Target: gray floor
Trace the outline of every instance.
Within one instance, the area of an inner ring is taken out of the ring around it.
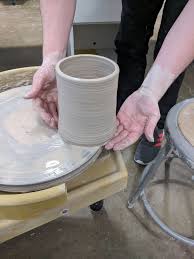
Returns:
[[[0,248],[0,259],[60,259],[64,258],[73,259],[80,258],[78,259],[94,258],[101,259],[106,258],[117,259],[134,258],[167,258],[171,259],[186,258],[194,258],[194,249],[188,247],[175,241],[163,233],[150,219],[144,210],[141,203],[138,203],[133,210],[129,211],[126,207],[128,197],[134,189],[142,172],[142,168],[135,165],[133,161],[133,155],[135,147],[134,146],[123,152],[124,158],[129,171],[129,184],[127,190],[113,196],[105,201],[104,209],[98,213],[93,213],[87,208],[83,209],[73,216],[61,218],[30,232],[20,236],[1,245]],[[41,35],[39,14],[36,1],[23,1],[24,5],[17,7],[12,7],[5,5],[8,1],[3,1],[0,5],[0,53],[1,57],[0,62],[0,69],[4,70],[9,68],[39,64],[41,57],[40,53]],[[163,166],[161,166],[154,184],[151,185],[148,191],[148,196],[154,207],[162,218],[176,230],[189,236],[194,236],[194,205],[193,198],[194,192],[192,188],[191,178],[191,173],[180,161],[176,160],[172,163],[171,173],[172,184],[165,186],[161,184],[157,180],[162,178],[164,170]],[[180,100],[194,95],[192,87],[193,83],[194,68],[191,67],[188,72],[183,84],[180,95]],[[150,45],[150,51],[148,57],[148,64],[152,63],[153,40]],[[12,31],[17,31],[24,30],[21,34],[12,33]],[[185,183],[180,185],[177,180],[185,181]],[[38,29],[35,30],[33,24],[36,24]],[[24,15],[22,22],[20,18],[23,13]],[[29,39],[29,30],[31,37],[31,42]],[[190,182],[190,188],[186,183]],[[10,31],[8,40],[8,36],[7,31]],[[16,20],[19,24],[17,27]]]

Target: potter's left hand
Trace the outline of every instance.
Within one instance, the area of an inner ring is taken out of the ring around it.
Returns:
[[[34,106],[38,112],[40,116],[45,123],[52,128],[57,128],[58,120],[58,105],[57,96],[58,98],[57,92],[55,72],[55,66],[59,59],[60,59],[61,55],[60,53],[52,53],[45,58],[44,59],[42,64],[39,68],[35,74],[33,78],[33,82],[32,87],[30,91],[25,97],[25,98],[33,100]]]
[[[147,139],[152,142],[155,140],[153,136],[156,125],[160,117],[160,113],[157,100],[152,96],[152,93],[144,92],[141,88],[135,92],[130,96],[126,100],[120,109],[117,116],[118,122],[117,131],[115,135],[109,143],[104,147],[107,149],[122,150],[136,142],[141,136],[144,133]]]

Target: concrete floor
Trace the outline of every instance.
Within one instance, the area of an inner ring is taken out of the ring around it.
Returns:
[[[133,146],[122,153],[129,171],[129,184],[127,190],[113,196],[105,201],[104,209],[98,213],[93,213],[87,208],[80,210],[76,215],[69,217],[63,217],[0,245],[0,259],[60,259],[64,258],[73,259],[79,258],[80,259],[99,259],[108,258],[115,259],[136,258],[151,259],[162,258],[167,259],[190,258],[194,258],[194,249],[173,240],[163,233],[153,222],[148,216],[144,210],[141,203],[137,203],[133,210],[129,211],[126,207],[128,197],[134,189],[142,172],[142,168],[135,165],[133,161],[133,156],[135,147]],[[1,57],[0,62],[0,66],[1,70],[15,67],[40,64],[41,56],[40,52],[41,36],[40,19],[36,1],[23,1],[23,5],[15,7],[6,6],[7,1],[2,1],[0,5],[0,53]],[[162,165],[160,169],[154,184],[150,186],[148,193],[148,197],[160,216],[176,230],[189,236],[194,236],[194,207],[193,196],[194,194],[192,182],[189,188],[187,184],[191,182],[191,173],[180,161],[174,160],[171,166],[173,184],[166,186],[159,184],[157,180],[162,178],[164,170]],[[194,91],[191,87],[193,84],[194,67],[191,67],[187,74],[182,87],[180,95],[180,100],[193,96]],[[150,43],[150,51],[148,57],[148,67],[151,64],[154,41]],[[186,182],[182,185],[178,184],[176,180],[180,180]],[[21,23],[21,15],[23,16]]]

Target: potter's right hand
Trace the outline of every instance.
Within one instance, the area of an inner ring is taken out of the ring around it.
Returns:
[[[37,71],[34,76],[31,91],[26,94],[25,98],[28,99],[33,99],[33,102],[38,111],[40,115],[40,116],[46,124],[52,128],[57,128],[58,124],[58,112],[57,89],[56,84],[55,67],[56,63],[62,58],[62,55],[58,53],[53,53],[44,58],[44,59],[42,64]]]
[[[143,133],[149,141],[154,142],[154,130],[158,121],[160,117],[160,113],[157,100],[154,97],[152,93],[147,90],[146,91],[142,88],[138,90],[128,97],[124,103],[121,107],[118,113],[117,118],[118,120],[117,131],[113,139],[109,141],[106,145],[106,149],[122,150],[136,142],[140,138]]]

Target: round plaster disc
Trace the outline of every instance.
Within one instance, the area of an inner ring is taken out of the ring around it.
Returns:
[[[28,90],[30,86],[24,86],[7,91],[0,94],[0,190],[12,192],[28,192],[47,188],[61,183],[74,177],[80,173],[83,172],[86,167],[95,160],[101,151],[101,147],[80,147],[64,143],[56,131],[49,128],[43,123],[34,109],[31,100],[25,100],[23,97]]]

